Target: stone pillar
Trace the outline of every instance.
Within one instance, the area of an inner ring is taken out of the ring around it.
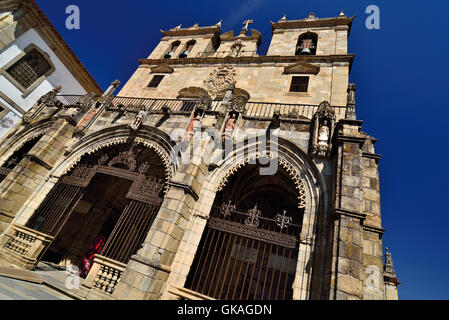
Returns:
[[[384,288],[384,283],[382,274],[383,264],[382,237],[385,230],[381,228],[380,195],[379,180],[378,163],[380,156],[375,154],[373,144],[376,140],[366,135],[367,138],[362,148],[363,154],[362,165],[363,163],[363,212],[366,216],[363,228],[363,249],[364,271],[362,274],[362,278],[364,285],[364,300],[381,300],[385,299]]]
[[[11,172],[0,184],[0,233],[4,232],[28,198],[34,191],[42,180],[47,176],[49,172],[63,154],[66,142],[70,140],[72,136],[75,125],[65,118],[62,118],[57,120],[49,130]]]
[[[331,299],[346,300],[363,298],[363,285],[362,281],[363,263],[363,222],[365,218],[363,211],[362,154],[362,145],[365,140],[360,131],[361,127],[361,121],[354,121],[342,120],[337,127],[336,147],[337,147],[336,155],[335,196],[334,204],[335,219],[333,245],[333,261],[331,287]]]
[[[174,259],[189,223],[196,202],[200,193],[207,171],[207,166],[198,159],[205,149],[203,142],[194,153],[194,157],[189,164],[182,164],[170,184],[170,188],[165,197],[157,216],[150,229],[141,249],[130,260],[117,286],[114,297],[118,299],[149,299],[153,300],[160,299],[164,291],[172,266]],[[184,153],[189,154],[195,145],[195,135],[192,142]]]

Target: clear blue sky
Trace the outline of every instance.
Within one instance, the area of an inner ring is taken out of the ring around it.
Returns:
[[[262,50],[267,50],[271,37],[270,20],[278,21],[285,12],[288,19],[303,19],[312,11],[319,17],[335,17],[343,10],[347,16],[356,15],[350,37],[349,52],[356,55],[350,81],[357,83],[357,117],[364,121],[363,130],[377,138],[376,151],[383,156],[380,162],[381,193],[383,225],[387,230],[383,238],[384,244],[392,251],[397,274],[402,283],[399,293],[401,299],[449,299],[449,190],[448,149],[449,105],[448,101],[449,41],[447,17],[449,10],[448,0],[435,1],[347,0],[331,1],[313,0],[293,1],[281,0],[171,1],[139,0],[117,1],[36,0],[41,7],[104,90],[113,79],[120,79],[124,84],[138,66],[138,58],[146,58],[161,38],[160,28],[166,30],[182,23],[185,28],[197,23],[201,26],[212,25],[223,19],[222,31],[240,30],[242,21],[248,18],[255,20],[252,26],[263,34]],[[81,30],[67,30],[65,26],[65,7],[71,4],[79,5],[81,13]],[[372,3],[380,8],[380,30],[368,30],[365,26],[365,8]]]

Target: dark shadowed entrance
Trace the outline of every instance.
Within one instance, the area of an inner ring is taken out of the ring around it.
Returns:
[[[38,260],[43,259],[65,266],[80,266],[82,276],[87,276],[95,256],[101,256],[121,264],[126,264],[132,255],[138,250],[158,212],[163,196],[166,176],[165,167],[159,156],[152,150],[136,144],[123,144],[98,151],[83,158],[80,163],[67,175],[61,178],[44,200],[27,223],[26,227],[55,238],[48,249],[43,251]]]

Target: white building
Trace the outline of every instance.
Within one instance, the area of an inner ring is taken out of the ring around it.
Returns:
[[[39,98],[57,86],[62,86],[61,94],[85,94],[89,92],[101,94],[102,90],[47,18],[34,0],[2,0],[0,4],[0,138],[6,134],[36,102]]]

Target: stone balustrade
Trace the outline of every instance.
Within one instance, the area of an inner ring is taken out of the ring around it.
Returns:
[[[19,225],[13,224],[6,232],[0,244],[0,260],[5,259],[11,263],[23,268],[32,270],[38,262],[41,255],[48,246],[53,241],[53,237]]]

